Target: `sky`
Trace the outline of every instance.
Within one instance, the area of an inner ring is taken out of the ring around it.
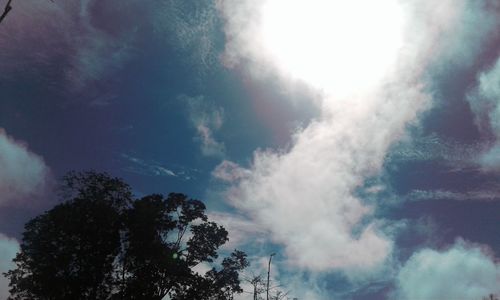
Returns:
[[[206,202],[210,218],[229,230],[229,241],[222,250],[243,249],[249,256],[251,265],[244,276],[266,274],[269,255],[273,252],[272,282],[299,299],[317,300],[340,299],[477,299],[500,291],[500,2],[496,0],[349,0],[166,0],[150,2],[135,0],[90,0],[44,1],[14,1],[12,10],[0,27],[0,273],[12,268],[11,260],[19,248],[24,223],[57,203],[56,182],[68,171],[93,169],[121,177],[132,186],[137,197],[152,193],[182,192]],[[0,275],[0,299],[8,298],[7,280]],[[238,299],[251,299],[251,294],[243,293]],[[253,290],[244,283],[245,292]]]

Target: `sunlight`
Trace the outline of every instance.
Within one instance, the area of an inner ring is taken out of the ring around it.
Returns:
[[[268,0],[262,8],[260,33],[264,49],[282,73],[295,79],[302,80],[332,96],[347,96],[355,92],[372,87],[380,81],[395,62],[398,52],[402,45],[403,15],[397,0],[374,1],[370,0]]]

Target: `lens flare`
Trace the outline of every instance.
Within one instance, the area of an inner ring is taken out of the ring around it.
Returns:
[[[307,83],[333,96],[347,96],[374,86],[381,80],[395,62],[399,51],[402,45],[403,25],[404,18],[398,0],[384,0],[380,1],[366,0],[269,0],[262,6],[260,34],[264,50],[282,74]]]

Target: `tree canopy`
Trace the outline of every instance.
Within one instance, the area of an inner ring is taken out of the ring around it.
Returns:
[[[217,251],[228,239],[228,232],[221,226],[208,220],[203,202],[173,192],[166,197],[155,193],[135,200],[128,184],[103,172],[69,173],[64,179],[61,190],[62,202],[50,210],[33,219],[26,224],[20,251],[14,260],[16,267],[5,274],[10,280],[10,299],[163,299],[166,295],[173,299],[232,299],[234,294],[242,292],[238,272],[248,266],[245,253],[236,250],[216,267]],[[212,269],[203,275],[196,273],[192,268],[203,263],[212,264]]]

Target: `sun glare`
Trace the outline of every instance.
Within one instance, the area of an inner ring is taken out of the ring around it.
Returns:
[[[397,0],[268,0],[262,8],[261,36],[264,49],[281,72],[295,79],[302,80],[332,96],[346,96],[371,87],[380,81],[395,62],[402,43],[403,15]]]

